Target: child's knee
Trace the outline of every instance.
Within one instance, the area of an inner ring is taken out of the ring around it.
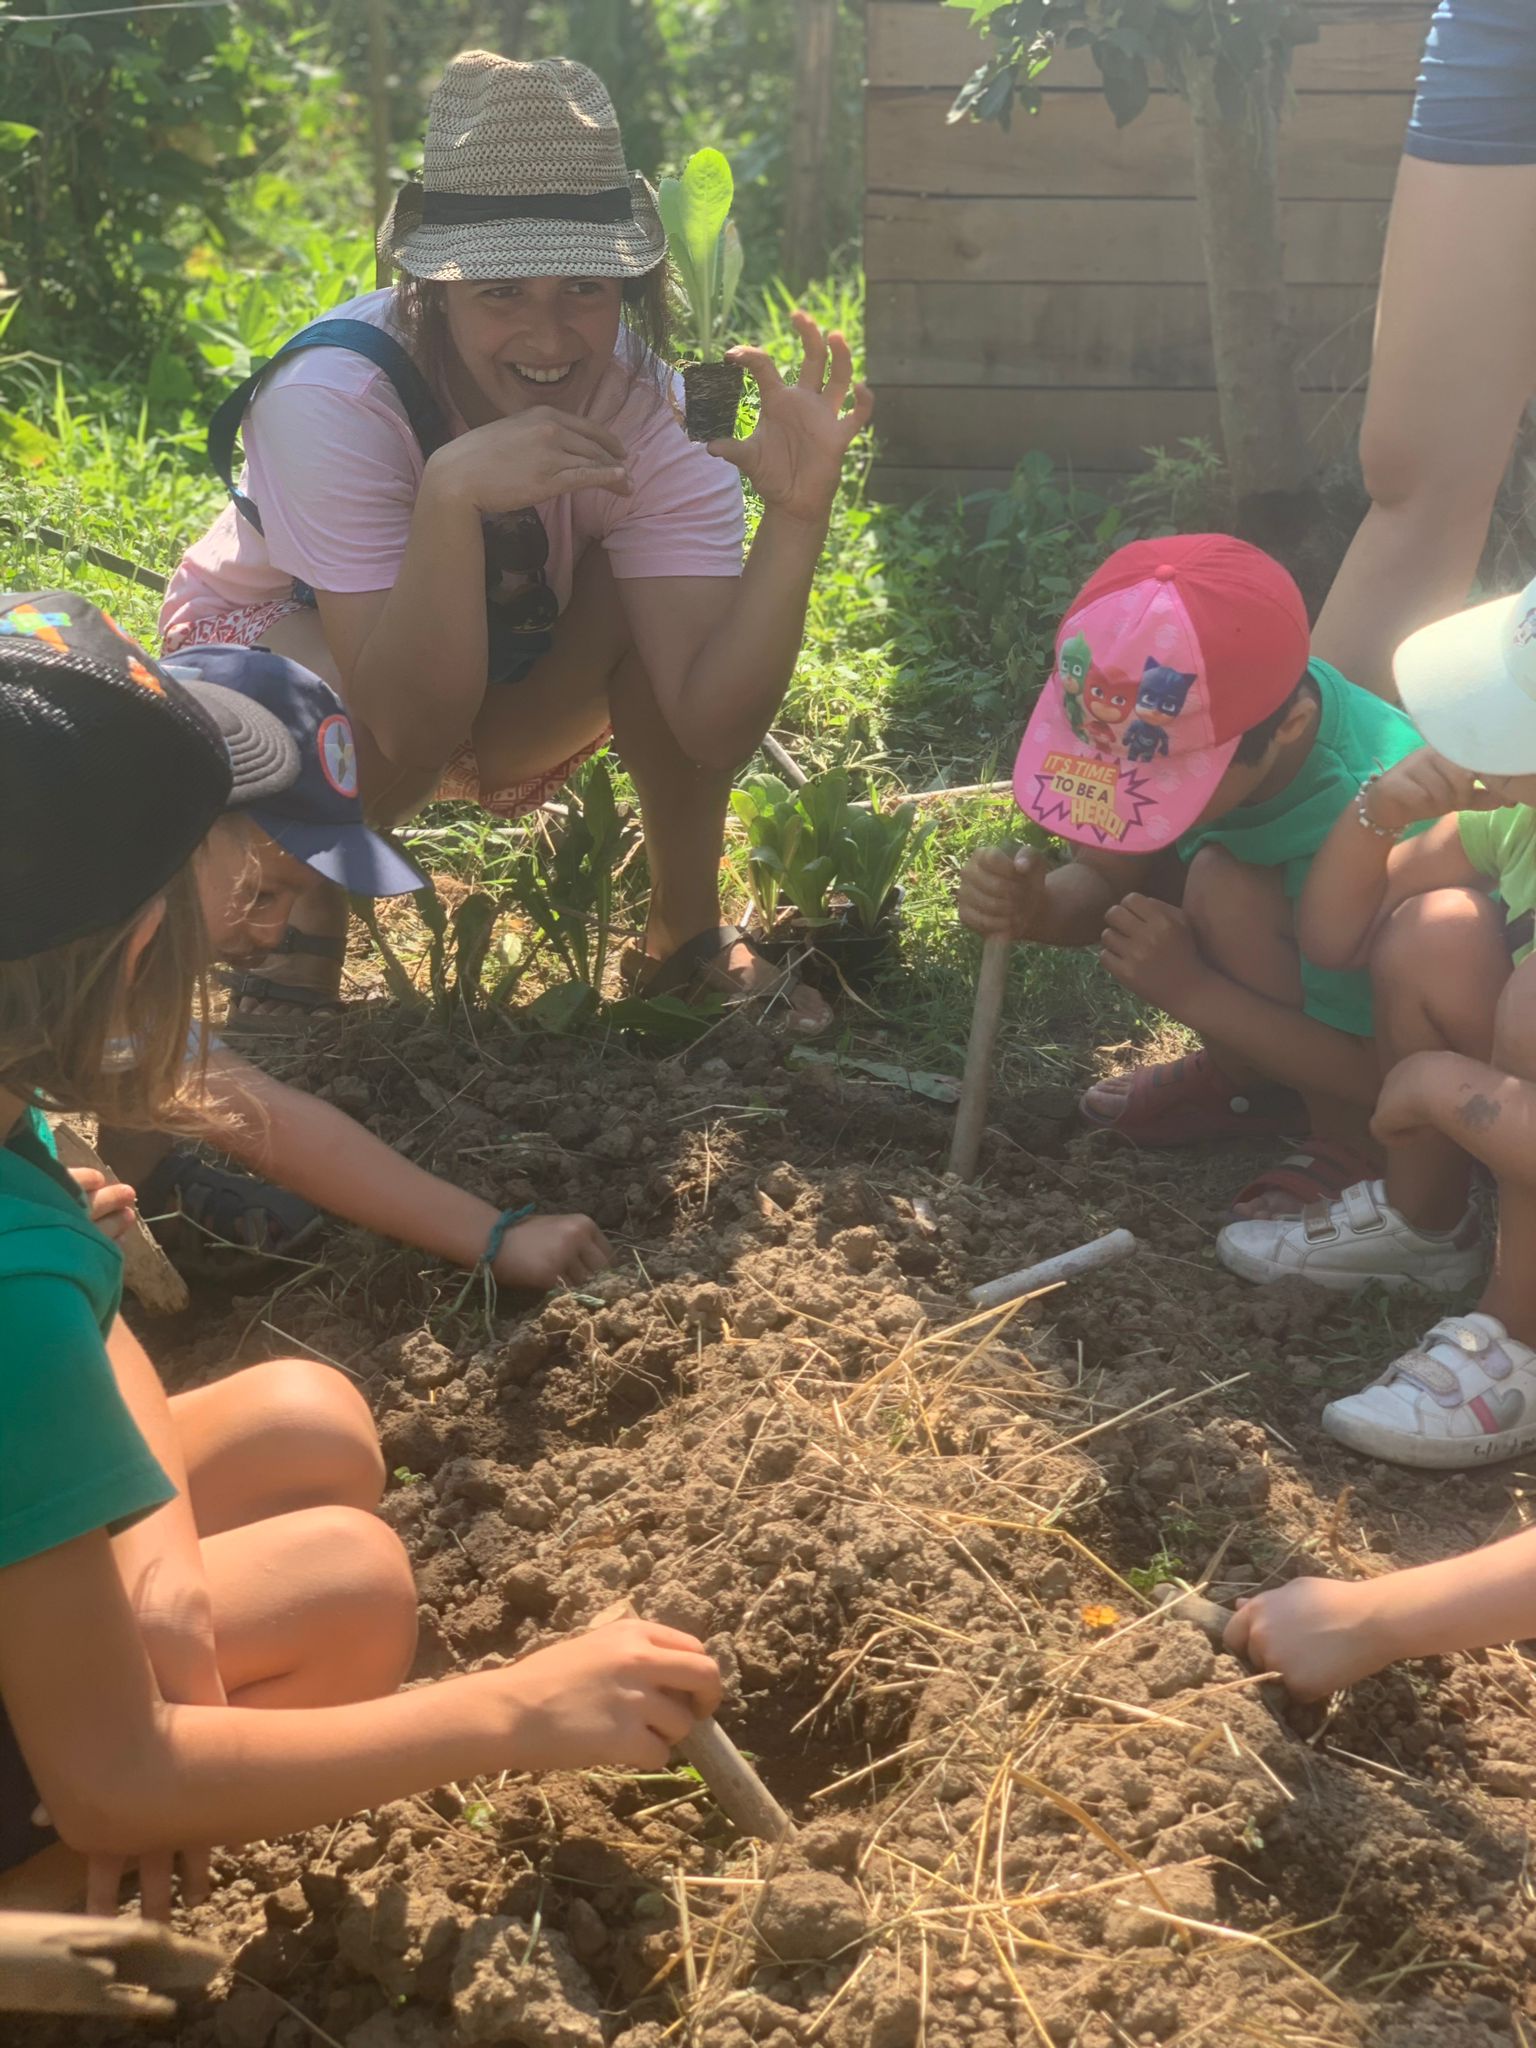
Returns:
[[[261,1380],[259,1395],[292,1459],[289,1470],[308,1490],[343,1507],[370,1510],[378,1504],[385,1483],[384,1461],[371,1411],[357,1389],[336,1369],[313,1360],[285,1358],[251,1369]]]
[[[333,1591],[320,1613],[326,1649],[342,1662],[353,1687],[351,1697],[377,1696],[394,1690],[409,1672],[416,1651],[418,1600],[409,1558],[397,1534],[378,1515],[344,1505],[310,1511],[308,1535],[325,1559]]]
[[[1389,993],[1409,988],[1431,990],[1440,995],[1457,986],[1502,944],[1502,917],[1490,898],[1471,890],[1445,889],[1410,898],[1393,910],[1372,946],[1370,967],[1377,990]]]
[[[1182,907],[1197,937],[1207,941],[1253,932],[1255,918],[1271,920],[1284,913],[1283,888],[1278,870],[1262,869],[1238,860],[1225,847],[1213,843],[1200,848],[1188,864]]]

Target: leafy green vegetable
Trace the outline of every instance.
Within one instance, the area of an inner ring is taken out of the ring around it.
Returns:
[[[917,824],[917,806],[909,801],[890,814],[881,811],[872,789],[869,809],[848,809],[841,843],[837,880],[864,929],[873,932],[903,871],[933,830],[931,823]]]
[[[729,218],[735,185],[728,160],[718,149],[706,148],[691,155],[680,178],[663,178],[658,191],[658,203],[670,250],[691,314],[693,344],[703,362],[719,360],[744,262],[740,238]]]

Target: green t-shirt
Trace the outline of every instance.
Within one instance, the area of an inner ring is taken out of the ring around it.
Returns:
[[[1209,825],[1198,825],[1177,841],[1177,852],[1187,862],[1204,844],[1221,844],[1237,859],[1256,867],[1281,868],[1286,899],[1294,903],[1302,892],[1312,860],[1337,819],[1372,771],[1390,766],[1424,744],[1415,727],[1401,710],[1353,684],[1329,664],[1314,658],[1307,671],[1320,696],[1320,718],[1311,751],[1288,786],[1264,803],[1241,806]],[[1302,956],[1304,1012],[1336,1028],[1362,1037],[1373,1035],[1370,977],[1365,971],[1342,972],[1320,969]]]
[[[122,1262],[117,1247],[90,1221],[72,1181],[57,1161],[45,1125],[29,1109],[0,1146],[0,1567],[10,1566],[98,1528],[116,1531],[173,1497],[175,1489],[145,1443],[116,1387],[105,1341],[120,1303]]]
[[[1463,812],[1457,817],[1462,847],[1473,866],[1494,883],[1512,922],[1536,908],[1536,812],[1526,806],[1512,806],[1488,812]],[[1517,965],[1536,949],[1529,941],[1514,954]]]

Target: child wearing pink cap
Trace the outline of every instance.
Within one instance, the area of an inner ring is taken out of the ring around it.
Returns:
[[[1475,1161],[1497,1177],[1499,1225],[1493,1269],[1471,1311],[1445,1315],[1371,1386],[1328,1405],[1323,1427],[1354,1449],[1412,1467],[1478,1467],[1536,1446],[1536,962],[1529,929],[1536,884],[1536,583],[1523,591],[1422,629],[1399,648],[1394,670],[1402,698],[1432,743],[1365,785],[1319,854],[1301,904],[1301,938],[1316,959],[1340,965],[1369,964],[1375,987],[1384,1083],[1373,1129],[1386,1146],[1386,1167],[1302,1222],[1241,1221],[1221,1233],[1217,1252],[1228,1268],[1258,1282],[1296,1276],[1339,1291],[1412,1283],[1465,1299],[1482,1279],[1487,1259],[1468,1201]]]
[[[1221,534],[1131,543],[1107,560],[1069,607],[1058,634],[1055,664],[1024,734],[1013,781],[1020,808],[1073,849],[1063,865],[1033,851],[981,850],[961,876],[959,916],[983,936],[1099,949],[1102,962],[1123,985],[1184,1023],[1203,1039],[1202,1051],[1098,1084],[1081,1101],[1085,1119],[1143,1145],[1178,1145],[1216,1137],[1308,1133],[1306,1145],[1242,1190],[1235,1215],[1293,1215],[1377,1170],[1367,1131],[1379,1084],[1368,974],[1315,965],[1298,945],[1295,910],[1313,857],[1367,776],[1419,745],[1410,720],[1310,655],[1306,608],[1288,572],[1256,548]]]

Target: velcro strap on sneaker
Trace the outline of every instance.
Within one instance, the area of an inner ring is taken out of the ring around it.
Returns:
[[[1377,1202],[1373,1184],[1368,1181],[1361,1181],[1346,1188],[1339,1199],[1349,1231],[1355,1235],[1378,1233],[1386,1227],[1388,1220]]]
[[[1389,1384],[1396,1378],[1406,1379],[1426,1392],[1441,1406],[1451,1408],[1461,1406],[1466,1398],[1460,1382],[1453,1370],[1424,1350],[1413,1350],[1390,1364],[1380,1384]]]
[[[1335,1204],[1326,1199],[1318,1199],[1306,1205],[1299,1214],[1305,1240],[1310,1245],[1335,1242],[1341,1234],[1334,1216]]]

